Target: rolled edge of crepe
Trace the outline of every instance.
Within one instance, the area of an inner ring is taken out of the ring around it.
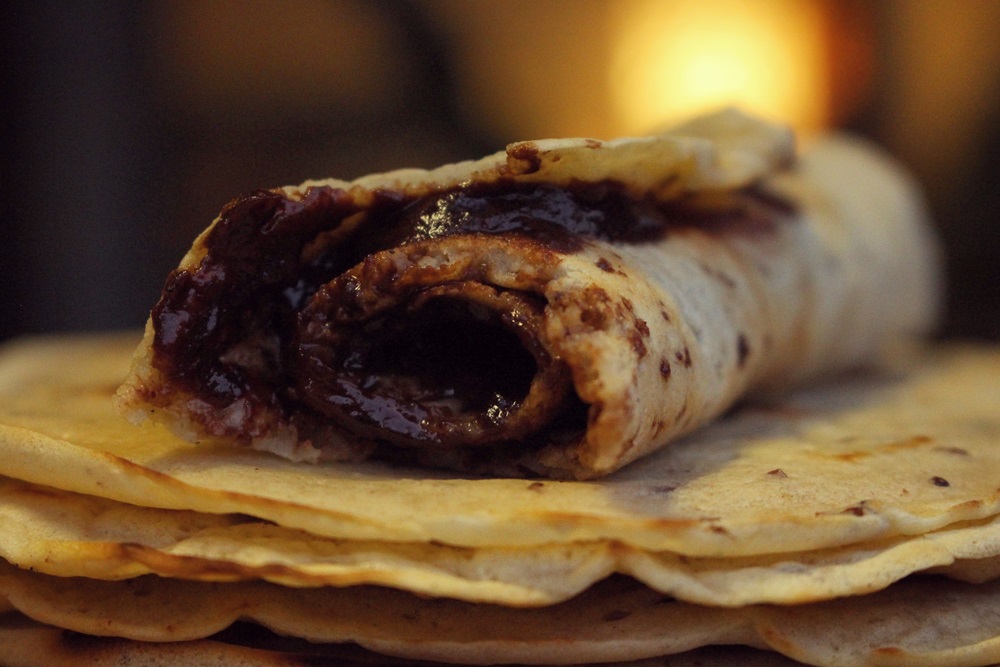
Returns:
[[[659,136],[606,142],[585,139],[520,142],[489,158],[428,171],[402,170],[351,181],[309,181],[297,187],[259,191],[230,202],[169,276],[116,401],[129,418],[162,420],[185,438],[248,445],[297,460],[357,460],[373,457],[479,473],[585,479],[605,475],[711,420],[753,389],[785,387],[803,379],[871,361],[892,341],[928,332],[938,314],[939,264],[934,240],[918,189],[895,163],[867,144],[842,138],[821,139],[797,158],[790,130],[726,109]]]

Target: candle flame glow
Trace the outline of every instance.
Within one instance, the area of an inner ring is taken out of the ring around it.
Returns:
[[[818,2],[806,0],[759,0],[751,3],[737,0],[671,0],[636,0],[621,4],[611,46],[613,52],[610,91],[619,122],[625,132],[635,134],[721,106],[735,105],[755,113],[790,123],[803,133],[811,133],[828,123],[829,91],[822,9]]]

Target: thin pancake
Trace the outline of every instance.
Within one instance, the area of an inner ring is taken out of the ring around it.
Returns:
[[[20,567],[45,574],[115,580],[153,573],[163,576],[208,581],[264,580],[294,587],[381,585],[424,595],[521,607],[550,605],[566,600],[613,573],[629,574],[654,589],[683,601],[714,606],[738,606],[763,603],[798,604],[877,591],[912,573],[932,568],[937,572],[979,582],[993,578],[1000,555],[1000,519],[949,527],[916,537],[900,537],[817,551],[738,558],[691,558],[663,552],[649,552],[615,542],[589,542],[510,548],[462,548],[433,543],[364,542],[324,538],[239,515],[209,515],[180,510],[149,509],[0,478],[0,556]]]
[[[55,578],[1,566],[0,593],[14,607],[39,622],[93,635],[116,636],[147,641],[183,641],[210,637],[240,619],[251,620],[284,635],[322,643],[355,643],[384,655],[472,664],[564,664],[626,661],[680,653],[704,646],[734,644],[770,649],[808,664],[835,666],[877,664],[939,665],[944,664],[987,665],[1000,659],[1000,583],[971,585],[930,577],[907,580],[875,594],[801,606],[753,606],[730,609],[700,607],[674,601],[626,579],[611,580],[562,605],[530,610],[436,600],[430,601],[385,589],[365,588],[300,590],[264,584],[211,584],[152,578],[119,582]]]
[[[457,546],[518,546],[611,540],[650,550],[705,557],[733,557],[812,550],[900,535],[918,535],[961,521],[975,521],[998,515],[1000,500],[993,473],[1000,465],[1000,396],[994,380],[1000,375],[1000,350],[987,347],[946,348],[907,356],[893,369],[841,378],[766,404],[754,404],[664,451],[598,483],[467,478],[374,464],[302,466],[253,450],[195,447],[154,426],[138,430],[123,422],[108,404],[114,385],[106,380],[127,367],[128,345],[85,339],[42,341],[11,346],[0,361],[0,475],[144,506],[251,515],[319,535],[348,539],[409,542],[436,541]],[[74,360],[104,369],[88,378],[65,373]]]
[[[182,664],[186,667],[356,667],[372,666],[393,667],[430,667],[436,663],[380,655],[349,645],[319,645],[277,636],[251,625],[243,624],[207,639],[175,643],[149,642],[85,635],[37,623],[19,614],[11,613],[0,617],[0,649],[6,667],[162,667]],[[676,655],[648,660],[606,663],[601,667],[726,667],[736,664],[746,667],[792,667],[799,664],[775,653],[740,647],[710,647]]]

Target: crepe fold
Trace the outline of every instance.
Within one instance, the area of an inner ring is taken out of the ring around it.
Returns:
[[[655,137],[611,141],[553,140],[515,143],[498,155],[428,171],[406,170],[345,181],[310,181],[299,186],[253,193],[229,203],[168,278],[117,402],[138,421],[150,415],[189,439],[234,442],[301,460],[382,458],[475,472],[585,479],[607,474],[714,418],[751,390],[780,387],[820,373],[870,361],[891,341],[928,331],[937,310],[937,260],[920,197],[905,175],[886,157],[855,141],[828,138],[797,157],[790,131],[728,110]]]

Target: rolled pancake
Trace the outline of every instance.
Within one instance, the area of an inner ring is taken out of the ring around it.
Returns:
[[[609,473],[714,418],[751,389],[776,387],[873,359],[888,341],[928,330],[936,313],[936,259],[919,196],[897,166],[870,148],[848,140],[823,140],[797,160],[789,131],[728,110],[657,137],[611,141],[557,140],[515,143],[496,156],[428,171],[403,170],[347,182],[331,180],[254,193],[229,204],[168,278],[118,402],[136,420],[159,419],[190,440],[246,444],[297,460],[383,458],[491,474],[591,478]]]

